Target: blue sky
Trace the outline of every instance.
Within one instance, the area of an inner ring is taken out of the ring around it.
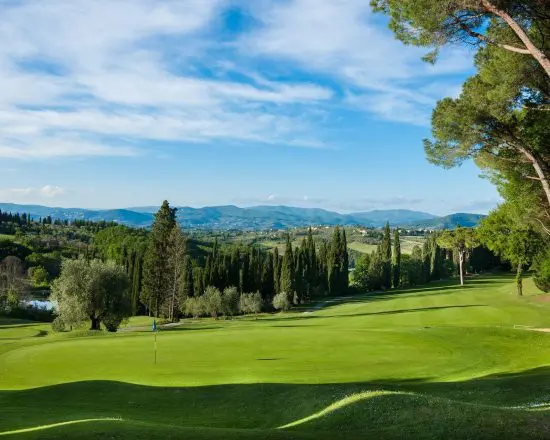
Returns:
[[[472,72],[472,53],[462,48],[447,48],[435,67],[420,61],[423,50],[405,46],[394,39],[383,16],[371,14],[367,0],[225,0],[131,1],[105,0],[1,0],[0,63],[0,201],[98,208],[158,205],[164,198],[179,206],[281,204],[332,209],[343,212],[395,208],[417,209],[439,214],[461,211],[486,212],[498,203],[498,194],[472,163],[447,171],[426,162],[421,140],[430,135],[430,112],[439,98],[458,95],[463,80]]]

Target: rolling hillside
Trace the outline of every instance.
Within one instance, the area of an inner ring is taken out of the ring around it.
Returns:
[[[305,227],[312,225],[360,225],[370,227],[379,227],[388,222],[393,226],[405,226],[419,228],[451,228],[459,224],[465,226],[474,226],[482,216],[477,214],[455,214],[441,218],[425,212],[399,209],[389,210],[381,210],[344,214],[316,208],[304,208],[284,206],[259,206],[242,208],[236,206],[228,205],[201,208],[179,207],[177,213],[179,222],[183,227],[211,229],[239,229],[260,230]],[[51,216],[58,219],[67,220],[81,219],[98,221],[99,220],[113,221],[122,224],[139,227],[148,227],[152,224],[157,207],[136,207],[125,209],[93,210],[89,209],[49,207],[38,205],[20,205],[8,203],[0,203],[0,211],[27,213],[36,218]]]

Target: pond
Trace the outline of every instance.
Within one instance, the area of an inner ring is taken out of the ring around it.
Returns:
[[[54,304],[52,301],[45,299],[33,299],[23,302],[27,305],[34,306],[32,307],[43,309],[50,310],[54,308]]]

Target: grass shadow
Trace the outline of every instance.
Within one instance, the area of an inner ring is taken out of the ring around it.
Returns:
[[[344,438],[352,439],[375,438],[402,438],[405,432],[407,438],[497,438],[546,438],[550,433],[550,411],[530,411],[530,403],[547,399],[550,380],[550,366],[516,373],[497,374],[460,382],[436,382],[430,378],[382,379],[371,382],[312,384],[272,383],[234,384],[185,387],[146,386],[112,381],[83,381],[15,391],[0,391],[0,405],[4,411],[0,422],[0,432],[74,420],[110,417],[144,422],[151,426],[141,436],[113,427],[111,431],[102,433],[98,438],[156,438],[155,428],[164,425],[199,429],[256,430],[255,435],[268,439],[272,430],[299,421],[295,429],[305,429],[319,439]],[[42,431],[40,438],[68,437],[54,430],[49,437]],[[84,425],[76,438],[84,438],[91,433]],[[256,361],[276,361],[280,358],[260,358]]]

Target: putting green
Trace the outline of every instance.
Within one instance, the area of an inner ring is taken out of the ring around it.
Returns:
[[[449,282],[380,295],[362,295],[327,305],[319,310],[228,320],[195,320],[159,333],[156,366],[153,355],[153,339],[147,318],[132,318],[129,328],[114,335],[88,336],[82,333],[51,334],[47,325],[0,320],[0,402],[4,417],[0,418],[0,432],[18,438],[88,438],[110,436],[117,438],[332,438],[345,432],[347,438],[381,437],[460,438],[468,437],[485,438],[505,437],[540,438],[550,434],[550,334],[527,329],[550,327],[550,305],[528,280],[523,299],[516,296],[511,276],[473,278],[464,289]]]

